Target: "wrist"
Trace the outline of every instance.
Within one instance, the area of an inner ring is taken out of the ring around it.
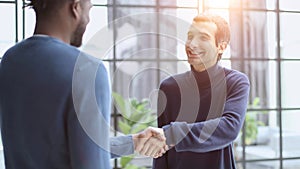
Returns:
[[[132,138],[134,150],[135,152],[138,144],[138,134],[132,134]]]

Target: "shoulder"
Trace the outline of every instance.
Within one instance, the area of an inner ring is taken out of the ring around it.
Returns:
[[[106,72],[106,69],[102,60],[99,59],[84,52],[80,51],[77,57],[76,65],[75,66],[79,71],[90,70],[97,70],[101,72]]]
[[[234,85],[235,84],[246,84],[250,85],[249,79],[248,79],[247,75],[239,71],[232,69],[224,68],[224,70],[226,78],[227,83],[230,84]]]

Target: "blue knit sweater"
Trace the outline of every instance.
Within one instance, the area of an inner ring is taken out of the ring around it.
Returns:
[[[158,101],[158,121],[159,127],[163,127],[167,140],[167,144],[172,147],[167,153],[160,158],[153,161],[153,169],[236,169],[235,164],[232,144],[239,132],[243,124],[246,110],[249,91],[249,82],[247,77],[243,74],[237,71],[224,68],[217,64],[203,72],[198,72],[193,69],[185,73],[173,76],[166,79],[161,83],[160,90],[161,90]]]
[[[17,44],[6,52],[0,66],[0,98],[1,126],[6,168],[11,169],[110,169],[109,135],[110,117],[110,87],[107,72],[102,62],[55,38],[42,35],[43,36],[34,36]],[[75,65],[76,61],[81,57],[81,64]],[[76,78],[77,74],[80,78]]]

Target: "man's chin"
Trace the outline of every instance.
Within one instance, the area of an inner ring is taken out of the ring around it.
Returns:
[[[188,62],[199,62],[199,59],[201,58],[197,57],[189,57],[188,60]]]
[[[191,65],[194,65],[198,63],[194,60],[188,59],[188,63]]]

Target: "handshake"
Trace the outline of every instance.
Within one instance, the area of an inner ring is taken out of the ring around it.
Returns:
[[[156,158],[160,157],[168,150],[168,146],[166,144],[166,140],[163,129],[159,128],[149,127],[142,132],[135,134],[132,135],[134,146],[135,151],[142,155],[150,156],[151,157]]]

